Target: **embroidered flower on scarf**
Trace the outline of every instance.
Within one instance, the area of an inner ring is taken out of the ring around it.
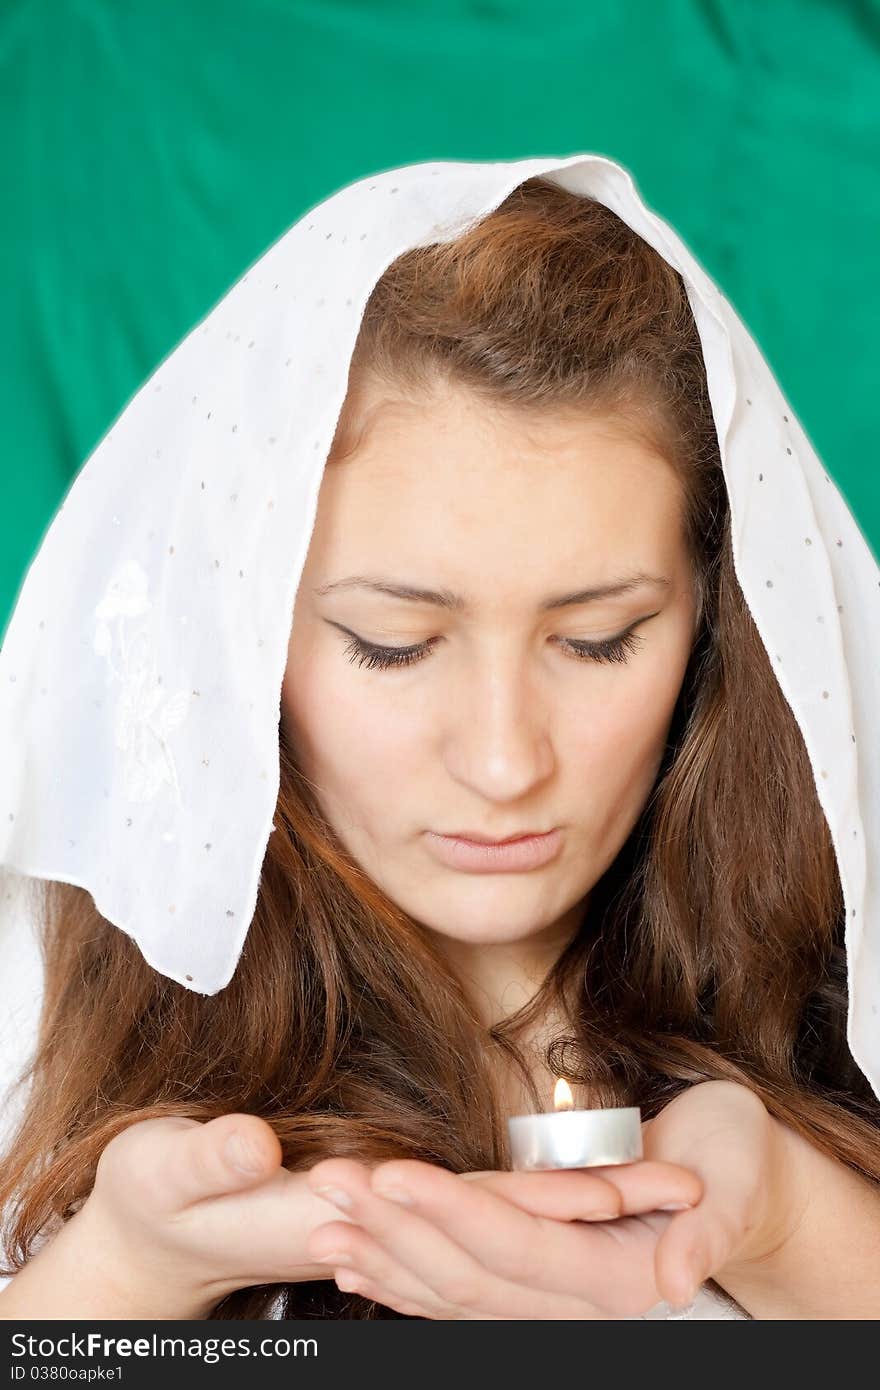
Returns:
[[[112,679],[120,683],[115,726],[115,744],[123,755],[123,772],[126,797],[135,802],[151,801],[165,783],[170,786],[178,803],[182,802],[174,759],[167,738],[181,726],[189,711],[192,692],[183,689],[170,696],[159,679],[151,633],[143,620],[151,611],[148,576],[138,563],[130,560],[113,575],[95,611],[96,623],[93,644],[95,653],[107,660]],[[118,662],[114,662],[114,635],[118,646]],[[142,620],[136,630],[132,631],[133,620]]]

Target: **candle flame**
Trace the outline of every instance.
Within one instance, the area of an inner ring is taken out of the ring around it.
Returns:
[[[554,1107],[557,1111],[562,1110],[570,1110],[574,1108],[574,1104],[571,1090],[567,1082],[563,1077],[557,1079],[554,1091]]]

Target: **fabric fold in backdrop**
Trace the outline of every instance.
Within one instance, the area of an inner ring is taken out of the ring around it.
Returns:
[[[103,915],[133,938],[149,965],[187,988],[211,995],[229,983],[252,919],[278,792],[280,699],[296,592],[313,528],[322,473],[347,389],[348,368],[364,307],[380,275],[397,256],[414,247],[453,239],[537,174],[607,205],[682,275],[699,332],[730,506],[736,574],[779,684],[801,729],[834,845],[845,900],[849,988],[848,1045],[880,1097],[880,750],[872,722],[880,705],[880,568],[845,501],[818,458],[745,325],[671,227],[644,204],[627,169],[602,155],[490,162],[430,162],[392,169],[348,185],[306,213],[259,259],[144,383],[79,470],[26,575],[0,653],[0,863],[12,872],[86,887]]]

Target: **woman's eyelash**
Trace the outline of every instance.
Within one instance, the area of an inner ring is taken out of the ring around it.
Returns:
[[[437,639],[408,647],[392,648],[375,645],[353,635],[344,649],[350,661],[368,669],[384,669],[410,665],[423,659],[432,651]],[[573,653],[574,659],[598,662],[626,662],[630,654],[635,652],[644,639],[630,631],[619,637],[596,642],[579,641],[574,639],[561,639],[562,645]]]

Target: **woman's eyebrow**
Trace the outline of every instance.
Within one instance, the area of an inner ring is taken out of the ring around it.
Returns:
[[[462,612],[470,611],[474,605],[465,597],[445,589],[436,591],[379,577],[355,575],[314,588],[314,593],[319,596],[343,589],[360,588],[402,599],[438,606],[451,611]],[[584,604],[627,593],[644,586],[670,587],[672,582],[668,577],[651,575],[639,570],[601,585],[547,598],[538,607],[543,611]]]

